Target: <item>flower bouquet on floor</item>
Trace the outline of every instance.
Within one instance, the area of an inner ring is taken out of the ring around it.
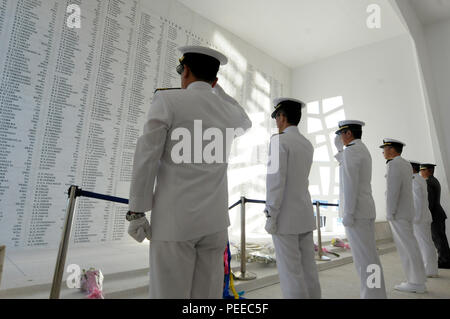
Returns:
[[[98,269],[92,268],[92,267],[87,270],[87,272],[84,268],[80,280],[80,288],[83,292],[87,293],[87,299],[104,299],[102,292],[103,276],[102,272]]]
[[[338,238],[334,238],[331,240],[331,244],[335,247],[340,247],[346,249],[350,249],[350,248],[349,244],[345,243],[345,242]]]
[[[327,248],[323,247],[322,248],[322,252],[326,254],[331,254],[337,257],[340,257],[340,255],[334,252],[328,250]],[[315,252],[318,252],[319,248],[317,244],[314,243],[314,248]]]

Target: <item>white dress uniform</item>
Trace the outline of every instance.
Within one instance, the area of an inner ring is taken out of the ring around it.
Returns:
[[[429,211],[427,184],[425,179],[418,173],[413,175],[413,190],[415,214],[413,224],[414,234],[417,240],[422,256],[425,268],[426,275],[432,277],[438,275],[438,258],[436,249],[432,240],[431,229],[431,225],[432,219],[430,209]]]
[[[360,297],[364,299],[386,299],[386,293],[384,277],[382,266],[377,252],[375,236],[375,229],[374,225],[376,216],[375,204],[372,195],[371,181],[372,173],[372,158],[365,144],[359,139],[355,139],[347,145],[344,151],[337,153],[335,157],[339,163],[340,185],[340,197],[339,216],[342,218],[346,217],[353,221],[353,225],[345,226],[346,235],[350,245],[355,267],[360,279]],[[368,285],[374,271],[369,265],[379,265],[379,285]],[[363,126],[364,122],[348,120],[339,122],[339,127],[344,129],[351,125],[356,125]]]
[[[402,262],[403,268],[406,275],[408,284],[419,285],[425,285],[426,279],[424,266],[418,244],[413,232],[413,220],[415,212],[412,185],[412,171],[411,164],[399,155],[387,163],[387,172],[386,176],[387,182],[386,199],[387,219],[390,223],[398,253]],[[402,142],[390,139],[385,139],[385,143],[396,142],[403,144]]]
[[[214,90],[207,82],[197,81],[192,83],[185,89],[159,91],[155,95],[147,117],[143,134],[138,140],[135,153],[129,205],[130,211],[139,212],[151,211],[150,278],[150,298],[222,298],[223,284],[223,256],[227,241],[227,229],[229,225],[228,206],[227,163],[228,152],[223,152],[224,158],[223,162],[207,163],[201,158],[202,150],[209,141],[202,141],[203,134],[209,129],[219,130],[225,138],[227,129],[242,129],[242,133],[251,127],[251,122],[243,108],[217,86]],[[192,148],[181,152],[177,145],[184,138]],[[179,162],[179,155],[185,152],[191,157],[191,161]],[[223,147],[229,149],[229,145],[223,141]],[[202,127],[198,126],[201,119]],[[180,137],[183,132],[186,136]]]
[[[297,126],[289,126],[280,134],[274,135],[271,140],[271,151],[274,142],[279,144],[279,168],[277,172],[268,170],[266,182],[266,209],[276,225],[276,231],[272,235],[275,248],[277,265],[283,297],[288,299],[321,298],[321,291],[315,257],[313,234],[313,230],[316,229],[311,197],[308,189],[309,185],[308,179],[312,163],[314,149],[311,143],[299,131]]]

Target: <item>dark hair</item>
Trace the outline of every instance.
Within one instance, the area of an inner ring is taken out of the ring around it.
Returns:
[[[204,81],[210,83],[214,82],[216,80],[218,71],[220,66],[220,62],[216,59],[210,56],[202,54],[196,53],[185,53],[184,58],[182,63],[188,66],[195,77],[199,80]]]
[[[301,108],[297,102],[291,101],[284,101],[283,100],[282,105],[277,113],[278,116],[278,114],[282,114],[286,117],[289,124],[297,126],[299,123],[301,119],[302,114],[301,112]]]
[[[416,173],[420,172],[420,165],[411,163],[411,165],[413,169],[414,173]]]
[[[350,128],[348,129],[346,129],[343,133],[347,132],[345,131],[350,131],[355,139],[361,139],[362,135],[362,130]]]
[[[403,145],[399,144],[393,144],[392,146],[398,154],[402,154],[403,149]]]
[[[278,111],[277,115],[279,114],[283,114],[287,119],[287,121],[289,124],[298,126],[299,123],[301,119],[301,110],[294,110],[291,108],[283,108]]]

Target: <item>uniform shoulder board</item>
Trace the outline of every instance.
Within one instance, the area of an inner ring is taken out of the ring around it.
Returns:
[[[386,165],[387,164],[393,160],[391,159],[390,159],[386,161]]]
[[[351,143],[353,144],[348,144],[347,147],[349,147],[355,145],[355,143]]]
[[[277,133],[272,135],[271,138],[275,136],[284,134],[284,132],[280,132],[282,133]]]
[[[159,91],[172,90],[178,90],[182,88],[157,88],[154,92],[154,94]]]

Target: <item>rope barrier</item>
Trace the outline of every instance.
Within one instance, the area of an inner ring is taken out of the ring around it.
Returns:
[[[50,299],[55,299],[59,298],[61,283],[64,271],[65,262],[73,219],[75,205],[77,197],[82,197],[93,198],[113,202],[124,204],[129,204],[129,200],[127,199],[83,190],[75,185],[71,185],[68,191],[69,202],[67,208],[63,231],[58,253],[50,295]],[[242,280],[250,280],[257,277],[250,273],[246,274],[245,265],[245,203],[255,203],[264,204],[267,202],[263,200],[248,199],[244,197],[240,197],[242,198],[228,208],[230,210],[240,204],[242,205],[241,208],[241,235],[241,245],[244,245],[243,252],[241,248],[241,275],[235,277]],[[319,208],[321,206],[331,206],[338,207],[338,204],[332,204],[319,201],[314,201],[312,204],[316,206],[318,210],[318,217],[320,213]],[[238,299],[239,295],[234,288],[233,276],[230,273],[230,284],[234,297]]]

